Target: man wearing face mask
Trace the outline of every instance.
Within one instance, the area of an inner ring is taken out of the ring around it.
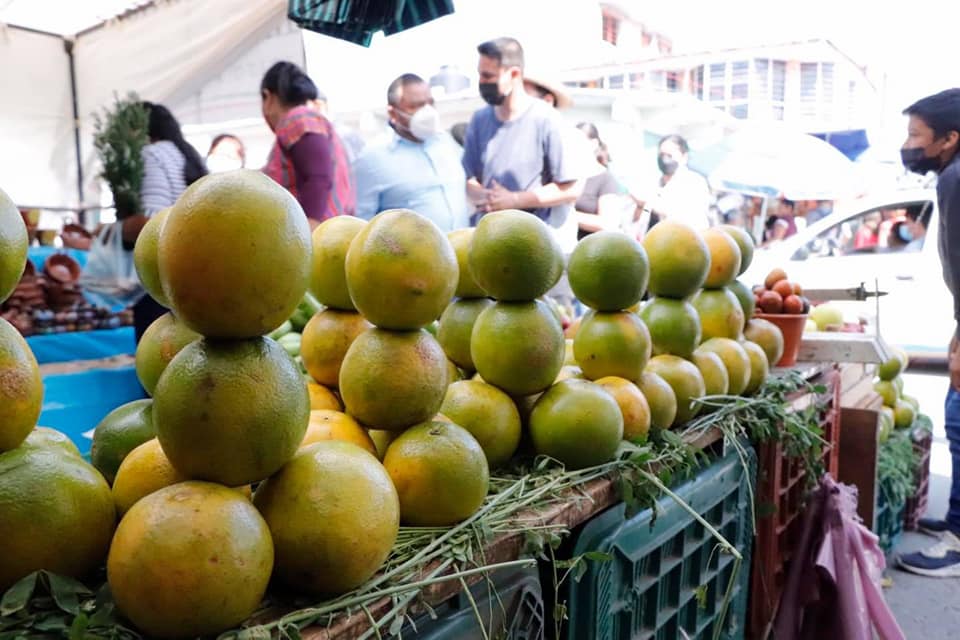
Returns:
[[[394,132],[385,144],[366,149],[354,166],[357,189],[357,215],[368,220],[381,211],[396,208],[410,209],[430,219],[444,232],[468,225],[468,210],[464,185],[466,179],[460,161],[460,148],[446,131],[441,130],[428,83],[415,74],[403,74],[390,84],[387,93],[387,121]]]
[[[551,227],[562,249],[569,254],[577,243],[577,221],[573,213],[573,205],[583,188],[580,166],[568,145],[564,145],[563,121],[557,111],[543,101],[528,95],[524,88],[524,55],[520,43],[511,38],[499,38],[479,45],[479,92],[488,105],[474,113],[467,130],[462,164],[466,171],[468,196],[476,209],[474,221],[487,212],[508,209],[526,210],[538,216]]]
[[[687,141],[680,135],[673,134],[664,137],[659,141],[657,162],[661,175],[655,192],[648,194],[640,194],[637,198],[643,206],[652,213],[652,219],[656,221],[666,219],[685,223],[699,230],[703,230],[710,226],[710,214],[711,196],[708,184],[704,177],[688,168],[687,163],[689,148]]]
[[[907,138],[901,150],[902,163],[910,171],[921,174],[932,171],[938,174],[937,193],[939,212],[939,250],[945,283],[953,295],[955,319],[960,323],[960,151],[960,88],[947,90],[920,100],[903,111],[909,117]],[[922,518],[919,522],[920,530],[940,537],[940,542],[923,551],[900,556],[899,565],[912,572],[933,577],[960,577],[960,354],[957,331],[948,346],[950,383],[945,404],[945,428],[952,460],[952,479],[948,509],[945,519]]]

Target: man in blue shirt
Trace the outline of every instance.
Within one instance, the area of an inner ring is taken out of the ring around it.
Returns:
[[[524,209],[543,219],[552,229],[563,251],[568,255],[576,245],[578,226],[572,207],[583,188],[582,162],[577,161],[569,144],[564,146],[563,120],[553,107],[525,93],[523,77],[524,57],[521,45],[513,38],[499,38],[480,45],[478,70],[481,96],[490,105],[475,112],[467,129],[462,163],[468,179],[467,193],[476,210],[477,218],[485,212],[507,209]]]
[[[394,133],[386,144],[366,149],[354,165],[354,172],[357,189],[357,216],[368,220],[381,211],[396,208],[410,209],[430,219],[444,232],[468,226],[468,210],[464,183],[466,178],[460,162],[461,149],[447,132],[440,130],[438,117],[427,83],[415,74],[404,74],[393,81],[388,88],[388,121]]]
[[[960,88],[953,88],[919,100],[903,112],[909,117],[907,138],[901,150],[902,163],[908,170],[925,176],[930,170],[937,174],[937,196],[939,213],[938,240],[944,280],[953,297],[955,319],[959,325],[950,343],[948,364],[950,383],[944,409],[945,429],[952,461],[952,477],[948,508],[945,518],[920,518],[919,525],[920,530],[939,536],[941,541],[924,551],[899,556],[900,566],[914,573],[934,577],[960,577]],[[922,309],[916,327],[923,329]]]

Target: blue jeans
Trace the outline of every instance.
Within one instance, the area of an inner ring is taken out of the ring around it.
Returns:
[[[948,392],[945,402],[945,429],[952,461],[952,473],[949,506],[946,521],[949,527],[955,534],[960,535],[960,393],[951,386]]]

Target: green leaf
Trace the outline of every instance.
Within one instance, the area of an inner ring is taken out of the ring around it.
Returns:
[[[585,558],[591,561],[598,562],[605,562],[613,560],[613,555],[609,553],[600,551],[589,551],[584,554]]]
[[[88,617],[82,613],[75,617],[69,631],[69,640],[84,640],[89,623]]]
[[[573,578],[575,582],[579,583],[589,569],[587,562],[579,562],[576,566],[573,573]]]
[[[28,603],[34,591],[38,575],[37,571],[26,576],[17,582],[6,591],[0,601],[0,616],[9,616],[22,610]]]
[[[700,609],[705,609],[707,605],[707,588],[704,584],[694,589],[695,598],[697,602]]]
[[[80,613],[79,608],[79,597],[93,595],[86,586],[74,579],[49,572],[44,572],[48,583],[51,595],[60,609],[66,612],[76,615]]]
[[[96,607],[90,618],[89,623],[90,627],[101,627],[110,626],[114,621],[114,615],[115,605],[111,603],[106,603]]]

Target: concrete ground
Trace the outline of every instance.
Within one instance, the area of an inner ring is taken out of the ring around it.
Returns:
[[[896,554],[920,550],[936,542],[934,538],[914,532],[906,532],[888,560],[889,567],[886,574],[894,583],[885,592],[887,600],[907,639],[935,640],[941,638],[957,638],[960,634],[960,578],[938,579],[924,577],[908,573],[896,567]],[[943,407],[948,381],[944,374],[912,374],[905,375],[905,392],[918,398],[923,412],[930,416],[934,425],[934,438],[931,459],[930,489],[927,516],[942,517],[947,508],[950,485],[951,462],[944,430]]]

